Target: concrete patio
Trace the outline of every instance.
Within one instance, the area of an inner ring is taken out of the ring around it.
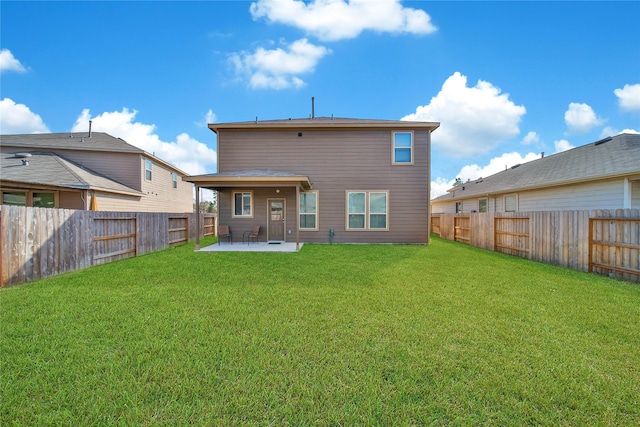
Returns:
[[[249,244],[237,242],[231,244],[227,242],[221,242],[220,246],[216,243],[202,248],[198,252],[296,252],[296,242],[274,243],[259,242],[257,243],[253,242]],[[300,243],[299,246],[300,250],[303,247],[304,243]]]

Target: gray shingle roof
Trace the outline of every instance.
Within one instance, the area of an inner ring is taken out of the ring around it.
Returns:
[[[62,149],[117,152],[144,153],[144,151],[128,143],[121,139],[102,132],[93,132],[90,138],[87,132],[77,132],[75,133],[60,133],[32,134],[0,135],[0,145],[4,147],[24,147],[30,149]]]
[[[435,198],[432,202],[459,199],[480,195],[505,193],[527,189],[538,188],[640,173],[640,134],[623,134],[592,143],[516,166],[482,179],[463,183],[455,188],[455,197],[451,193]]]
[[[0,152],[0,169],[2,173],[1,180],[36,185],[63,187],[77,189],[88,189],[123,194],[142,196],[141,192],[113,180],[87,168],[83,167],[56,154],[49,152],[36,152],[28,152],[31,156],[26,158],[29,162],[28,166],[22,165],[23,157],[17,157],[14,153]]]
[[[214,174],[201,175],[201,176],[222,177],[293,177],[304,176],[303,174],[299,174],[291,172],[266,169],[254,169],[250,170],[246,170],[227,172],[222,172]]]

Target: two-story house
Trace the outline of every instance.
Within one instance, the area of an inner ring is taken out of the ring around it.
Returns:
[[[316,118],[210,124],[209,128],[218,135],[218,173],[186,177],[197,187],[218,191],[218,215],[220,225],[229,225],[235,241],[239,241],[245,231],[259,225],[262,229],[258,240],[271,242],[366,243],[429,243],[430,137],[440,123],[320,117]]]
[[[181,179],[187,174],[163,160],[120,139],[101,132],[65,133],[0,135],[0,186],[2,190],[2,204],[73,209],[90,209],[108,211],[159,212],[193,212],[193,185]]]

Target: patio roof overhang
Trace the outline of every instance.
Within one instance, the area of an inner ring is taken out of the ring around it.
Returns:
[[[247,187],[296,187],[304,191],[312,189],[312,184],[308,176],[298,174],[289,172],[266,170],[249,170],[247,171],[241,171],[183,177],[183,180],[192,183],[198,187],[215,190],[228,188]]]

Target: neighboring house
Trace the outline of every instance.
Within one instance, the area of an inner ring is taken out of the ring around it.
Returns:
[[[428,243],[429,237],[430,137],[440,123],[332,118],[318,118],[210,124],[209,128],[218,135],[218,173],[184,178],[198,187],[218,190],[218,224],[230,226],[234,241],[241,241],[244,232],[257,225],[261,226],[259,241],[281,242]]]
[[[512,167],[494,175],[458,184],[445,194],[431,201],[433,213],[480,212],[510,212],[640,208],[640,134],[621,134],[569,150]]]
[[[0,135],[0,186],[2,190],[2,204],[51,207],[73,209],[94,209],[106,211],[167,212],[193,212],[193,185],[181,180],[185,173],[162,160],[113,136],[98,132],[80,133],[28,134],[20,135]]]

